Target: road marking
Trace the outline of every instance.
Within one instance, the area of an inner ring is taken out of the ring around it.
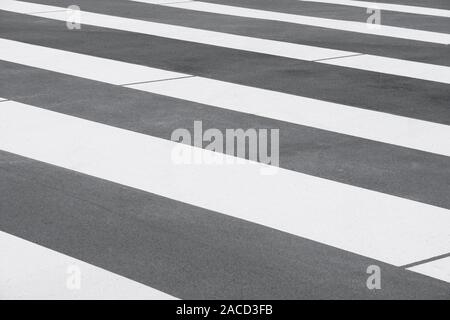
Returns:
[[[319,62],[321,63],[344,67],[354,68],[362,70],[377,72],[388,74],[401,75],[407,77],[433,81],[439,78],[439,82],[450,84],[450,67],[446,67],[435,65],[418,62],[415,62],[392,58],[388,58],[370,55],[352,55],[354,56],[342,57],[335,59],[328,59]]]
[[[211,106],[265,117],[376,141],[443,155],[450,156],[450,143],[447,138],[450,134],[450,126],[374,111],[262,89],[199,77],[189,77],[185,74],[175,74],[183,79],[157,82],[148,82],[160,78],[165,79],[174,78],[174,73],[159,69],[85,55],[8,40],[0,39],[0,59],[6,61],[103,82],[122,85],[129,83],[142,82],[142,84],[129,85],[128,88],[144,91],[204,104]],[[80,65],[87,66],[80,69]]]
[[[376,8],[382,10],[391,11],[414,14],[435,16],[442,17],[450,17],[450,10],[441,9],[425,7],[417,6],[404,5],[385,3],[363,1],[343,0],[300,0],[298,1],[321,3],[334,4],[348,6],[352,6],[366,8]],[[168,0],[165,1],[169,2]],[[163,0],[160,1],[163,2]]]
[[[409,268],[407,269],[430,277],[445,281],[450,283],[450,256],[442,259],[436,260]]]
[[[120,17],[83,11],[82,14],[82,22],[83,24],[120,30],[167,38],[241,50],[310,61],[320,59],[348,55],[349,52],[290,43],[249,37],[173,25]],[[42,14],[28,13],[33,11],[37,11],[41,5],[32,4],[24,2],[8,0],[2,0],[0,3],[0,9],[12,12],[27,14],[40,17],[62,21],[66,21],[68,15],[64,12],[58,12]],[[61,7],[50,7],[55,10]]]
[[[317,63],[332,64],[329,59],[345,58],[349,56],[360,55],[360,53],[330,49],[249,37],[217,32],[158,23],[93,13],[83,11],[83,23],[89,25],[168,38],[234,49],[308,61],[317,61]],[[450,67],[378,56],[370,55],[364,55],[369,67],[360,63],[356,60],[346,59],[345,67],[382,73],[450,84]],[[8,0],[4,0],[0,4],[0,9],[13,12],[25,13],[39,5]],[[29,14],[35,16],[62,21],[66,21],[68,15],[64,12],[54,12],[45,14]],[[393,64],[396,68],[389,68]],[[141,82],[139,81],[127,81],[129,82]]]
[[[54,299],[58,300],[73,299],[81,299],[85,300],[96,299],[157,299],[175,299],[174,297],[155,289],[95,266],[9,234],[4,232],[0,231],[0,245],[1,249],[0,264],[0,299]],[[72,277],[79,277],[78,279]]]
[[[139,65],[86,55],[50,48],[23,43],[4,39],[0,39],[0,46],[2,49],[0,53],[0,59],[3,60],[75,76],[116,85],[121,85],[131,83],[170,79],[188,76],[187,74],[178,73]]]
[[[228,15],[257,19],[262,19],[325,28],[344,31],[390,37],[442,44],[450,44],[450,34],[428,31],[383,25],[374,26],[365,22],[350,21],[324,18],[307,16],[278,12],[247,8],[196,1],[169,3],[155,3],[150,0],[130,0],[137,2],[152,3],[165,6],[189,10]],[[369,15],[361,17],[365,20]]]
[[[2,103],[0,110],[0,149],[26,157],[131,187],[203,208],[263,225],[355,253],[395,265],[402,265],[436,256],[450,251],[450,217],[449,210],[345,184],[241,159],[240,163],[233,157],[114,127],[58,113],[12,101]],[[178,164],[173,161],[172,154],[174,150],[181,152],[190,152],[215,161],[224,159],[226,164]],[[274,175],[261,175],[261,169],[278,169]]]
[[[352,55],[356,55],[360,53],[316,47],[237,35],[164,24],[93,13],[83,11],[83,23],[89,25],[168,38],[173,39],[198,43],[233,49],[272,55],[277,56],[321,63],[329,64],[330,58],[344,58]],[[348,59],[345,67],[371,71],[413,78],[450,84],[450,67],[403,60],[371,55],[364,55],[370,66],[368,69],[364,64],[356,62],[352,64],[352,60]],[[0,3],[0,9],[13,12],[24,13],[34,8],[35,4],[31,4],[32,8],[28,8],[29,3],[6,0]],[[35,16],[62,21],[66,21],[67,15],[64,11],[42,14],[29,14]],[[397,65],[395,69],[384,67],[393,64]]]
[[[128,86],[131,88],[181,99],[216,107],[260,116],[301,125],[319,128],[325,130],[424,151],[450,156],[450,126],[358,108],[267,90],[198,77],[171,81],[167,83],[163,82],[151,83]]]

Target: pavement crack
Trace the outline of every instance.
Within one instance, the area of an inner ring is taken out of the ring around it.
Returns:
[[[159,5],[168,5],[181,3],[194,2],[196,2],[192,0],[188,0],[186,1],[178,1],[172,2],[162,3]]]
[[[315,60],[312,60],[312,62],[318,62],[322,61],[338,59],[352,57],[363,55],[366,55],[363,53],[356,53],[358,54],[353,54],[344,56],[340,56],[327,58]]]
[[[49,13],[60,12],[67,11],[67,9],[61,9],[57,10],[45,11],[35,12],[31,12],[25,13],[29,15],[42,14]]]
[[[120,85],[121,86],[129,86],[141,84],[157,82],[167,81],[174,80],[189,78],[195,77],[194,75],[190,75],[188,76],[184,76],[172,78],[162,79],[146,81],[137,82],[124,84]]]
[[[437,260],[445,258],[450,257],[450,252],[441,255],[418,261],[408,264],[401,266],[401,268],[405,268],[405,269],[420,265],[431,262]]]

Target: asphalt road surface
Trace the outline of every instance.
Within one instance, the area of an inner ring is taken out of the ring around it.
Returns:
[[[0,0],[0,266],[0,299],[450,299],[450,2],[445,0],[388,0],[370,5],[363,1],[229,0],[180,1],[162,0],[44,0],[22,1]],[[227,146],[225,130],[247,130],[279,132],[279,144],[257,145],[280,158],[269,163],[251,159],[249,149],[243,154],[208,148],[212,138],[195,145],[185,140],[172,141],[174,130],[185,129],[194,135],[194,121],[201,121],[204,134],[210,128],[223,135],[219,145]],[[190,155],[187,162],[177,163],[174,151]],[[223,159],[230,160],[209,164],[205,158]]]

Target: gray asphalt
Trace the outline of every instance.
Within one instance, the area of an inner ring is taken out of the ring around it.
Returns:
[[[188,205],[147,193],[6,153],[0,151],[0,191],[1,229],[7,232],[125,276],[180,298],[199,299],[450,299],[449,287],[446,283],[376,261],[268,228]],[[382,269],[382,290],[367,290],[367,267],[374,264]]]
[[[189,27],[288,42],[342,50],[345,50],[442,65],[450,65],[449,59],[450,49],[446,46],[409,40],[375,36],[366,34],[342,31],[316,27],[283,23],[274,21],[243,18],[232,16],[206,13],[135,2],[119,0],[78,0],[77,2],[82,10],[130,18]],[[396,12],[382,12],[383,19],[382,23],[406,28],[420,26],[420,29],[426,30],[425,26],[432,24],[428,31],[448,33],[450,29],[447,19],[436,17],[422,16],[407,14],[403,20],[399,18],[404,15]],[[342,12],[343,15],[335,18],[366,22],[367,14],[363,8],[356,8],[357,12],[351,12],[355,7],[336,6],[340,9],[335,11],[333,5],[333,11],[321,10],[316,14],[320,17],[326,17],[327,13]],[[54,5],[61,7],[66,7],[72,4],[71,0],[34,0],[29,2]],[[300,8],[298,14],[305,14],[314,16],[314,11],[304,11],[303,7],[308,2],[293,1],[289,0],[288,2]],[[392,20],[398,24],[389,24],[384,20],[386,16],[394,15]],[[280,8],[277,1],[270,1],[272,7]],[[257,8],[265,8],[264,2],[258,2]],[[247,2],[238,1],[234,4],[242,6]],[[413,19],[412,26],[401,22],[409,22]],[[223,0],[222,4],[234,3]],[[285,10],[290,14],[296,11]],[[316,8],[319,4],[315,4],[312,8]]]
[[[222,23],[227,24],[230,29],[234,28],[239,29],[244,24],[250,26],[254,22],[248,23],[248,19],[236,19],[231,17],[197,12],[143,3],[133,3],[121,0],[76,0],[77,4],[84,10],[115,15],[119,13],[125,16],[160,22],[170,21],[174,24],[191,24],[207,26],[213,28],[218,27],[214,21],[218,20],[218,25]],[[364,8],[307,2],[308,1],[276,0],[207,0],[206,2],[264,10],[342,20],[366,22],[369,15]],[[382,24],[401,27],[447,33],[449,29],[448,22],[446,18],[387,11],[382,11]],[[62,7],[66,7],[74,3],[70,0],[32,0],[27,2],[49,4]],[[271,24],[264,21],[265,25],[262,29],[270,29]],[[240,26],[233,21],[241,20]],[[322,28],[314,28],[318,31]],[[303,34],[303,30],[297,34]]]
[[[446,84],[322,64],[216,47],[188,42],[88,26],[84,26],[80,32],[72,32],[66,28],[64,22],[16,14],[0,12],[0,36],[4,38],[59,49],[143,65],[173,71],[293,94],[378,111],[450,125],[450,115],[448,111],[448,104],[450,93]],[[349,88],[357,88],[359,94],[348,94]]]
[[[348,8],[343,8],[342,6],[320,3],[313,3],[306,1],[276,0],[203,0],[206,2],[226,4],[265,10],[285,12],[300,14],[300,12],[308,13],[306,15],[320,14],[320,17],[325,17],[346,18],[356,11],[353,7],[349,12]],[[361,1],[398,4],[413,6],[421,6],[442,9],[450,9],[450,3],[446,0],[383,0],[355,0],[357,1]]]
[[[180,298],[201,299],[450,299],[450,291],[447,283],[380,262],[279,231],[54,166],[0,151],[0,230],[34,242],[143,283]],[[450,161],[446,157],[221,109],[0,61],[0,97],[138,132],[167,139],[175,128],[191,128],[194,120],[202,120],[205,128],[280,128],[280,167],[450,209]],[[0,11],[0,37],[50,47],[284,92],[450,125],[448,85],[343,68],[112,30],[86,26],[76,32],[67,31],[61,22]],[[187,13],[182,10],[122,1],[95,1],[77,0],[84,10],[220,31],[375,54],[450,66],[449,47],[314,28],[200,13]],[[209,2],[224,3],[270,10],[352,20],[359,19],[360,10],[329,9],[330,5],[304,4],[296,13],[291,0],[269,1],[230,0]],[[413,23],[445,33],[441,19],[389,13],[387,18],[403,26]],[[368,290],[366,268],[374,263],[382,268],[383,290]],[[73,5],[73,1],[38,0],[33,2],[64,6]],[[409,0],[402,3],[419,4],[425,2]]]
[[[429,7],[441,9],[450,9],[450,3],[446,0],[435,0],[431,1],[427,0],[390,0],[389,3],[406,5],[417,6]],[[372,2],[386,2],[383,0],[375,0]],[[359,1],[361,0],[357,0],[355,1]]]
[[[450,209],[450,186],[447,179],[450,174],[450,163],[447,157],[330,132],[317,129],[207,106],[190,102],[143,92],[123,87],[118,87],[5,62],[0,62],[1,71],[0,79],[4,84],[0,89],[0,96],[9,99],[90,120],[170,140],[171,133],[178,128],[192,128],[195,120],[202,120],[204,129],[217,128],[223,132],[227,128],[280,128],[280,167],[296,171],[415,200]]]

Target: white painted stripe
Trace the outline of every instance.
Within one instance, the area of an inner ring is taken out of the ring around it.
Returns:
[[[150,0],[146,1],[139,1],[137,2],[142,2],[150,4],[166,4],[175,2],[179,2],[178,1],[170,0]],[[183,1],[185,0],[180,0]]]
[[[445,281],[450,283],[450,257],[440,259],[436,260],[409,268],[407,269],[409,270],[429,276],[440,280]]]
[[[147,83],[128,86],[132,88],[177,98],[235,111],[252,114],[288,122],[322,129],[339,133],[434,153],[450,156],[450,126],[358,108],[271,91],[209,79],[196,77],[163,82]]]
[[[276,41],[235,35],[170,25],[86,12],[82,13],[82,22],[91,25],[175,39],[180,40],[260,53],[301,60],[312,61],[333,58],[345,57],[359,54],[354,52],[336,50]],[[450,84],[450,67],[370,55],[365,55],[365,59],[369,62],[369,66],[356,62],[352,64],[352,60],[346,60],[346,67],[414,78]],[[0,9],[14,12],[25,13],[29,10],[45,10],[54,11],[62,8],[45,6],[41,8],[37,5],[26,3],[15,1],[4,0],[4,2],[0,2]],[[68,18],[66,12],[60,12],[41,13],[31,14],[37,16],[64,21]],[[331,64],[330,59],[317,62]],[[396,67],[392,69],[387,66],[395,63]],[[77,64],[72,67],[76,70]],[[110,76],[106,74],[104,78]]]
[[[133,64],[129,63],[80,54],[54,49],[8,40],[0,39],[0,59],[3,60],[66,74],[90,79],[112,84],[120,85],[145,81],[149,81],[167,79],[180,77],[188,75]]]
[[[398,38],[426,42],[445,44],[450,44],[450,34],[429,31],[382,25],[375,25],[364,22],[351,21],[323,18],[269,11],[224,5],[210,3],[198,1],[185,1],[187,2],[155,3],[161,5],[183,9],[212,13],[229,15],[249,18],[270,20],[298,24],[345,31],[381,36]],[[150,0],[131,0],[137,2],[154,3]]]
[[[129,279],[36,244],[0,231],[0,245],[1,249],[0,262],[0,299],[4,300],[17,299],[51,299],[64,300],[84,299],[88,300],[95,299],[157,299],[172,300],[174,297]],[[79,274],[80,283],[76,278]]]
[[[439,78],[439,82],[450,84],[450,67],[446,67],[435,65],[417,62],[408,61],[399,59],[382,57],[369,55],[359,55],[321,61],[319,62],[321,63],[344,67],[354,68],[362,70],[377,72],[388,74],[401,75],[407,77],[420,79],[424,80],[435,81]]]
[[[3,102],[0,108],[0,149],[23,156],[159,195],[179,201],[257,223],[352,252],[396,265],[402,265],[450,252],[450,211],[445,209],[283,169],[244,160],[236,163],[236,158],[154,137],[101,124],[15,102]],[[217,161],[225,158],[225,165],[176,164],[171,156],[174,151],[194,154]],[[272,175],[262,175],[261,170],[275,169]]]
[[[374,2],[363,1],[343,0],[300,0],[298,1],[321,3],[335,4],[339,5],[352,6],[366,8],[377,8],[381,10],[385,10],[390,11],[424,15],[443,17],[450,17],[450,10],[417,6],[403,5],[386,3]],[[161,0],[161,2],[172,2],[168,0],[165,1]]]
[[[353,54],[351,52],[308,46],[278,41],[268,40],[211,31],[139,20],[107,15],[94,13],[83,11],[81,16],[83,24],[162,37],[235,49],[261,53],[309,61]],[[28,12],[51,11],[59,10],[64,8],[58,7],[37,5],[24,2],[8,0],[2,0],[0,3],[0,10],[22,13],[40,17],[62,21],[67,21],[67,12],[28,13]]]
[[[308,98],[205,78],[196,77],[128,86],[131,88],[205,104],[210,106],[247,113],[349,135],[434,153],[450,156],[450,142],[446,137],[450,136],[450,126],[419,120]],[[0,39],[0,59],[16,63],[95,80],[118,84],[123,84],[137,79],[150,81],[158,75],[170,76],[162,70],[78,54],[8,40]],[[79,68],[80,64],[89,68]]]

